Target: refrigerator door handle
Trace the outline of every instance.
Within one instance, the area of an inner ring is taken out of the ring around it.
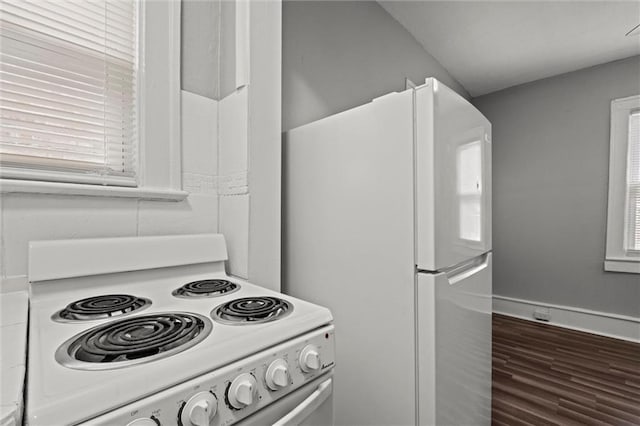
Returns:
[[[486,253],[481,256],[477,258],[470,262],[454,267],[450,270],[446,272],[447,277],[450,285],[454,285],[463,280],[478,273],[487,268],[489,261],[489,253]]]

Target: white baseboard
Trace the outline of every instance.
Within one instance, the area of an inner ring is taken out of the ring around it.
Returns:
[[[493,312],[519,318],[566,328],[634,342],[640,342],[640,318],[589,310],[580,308],[545,303],[494,295],[493,300]],[[547,321],[536,320],[533,315],[535,308],[548,308],[551,319]]]

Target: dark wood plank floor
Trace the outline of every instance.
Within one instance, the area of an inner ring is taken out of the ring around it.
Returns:
[[[640,425],[640,344],[633,343],[494,314],[493,319],[493,388],[492,425],[586,425]]]

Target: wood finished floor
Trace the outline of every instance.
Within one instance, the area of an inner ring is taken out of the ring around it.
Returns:
[[[492,424],[513,426],[526,425],[640,425],[640,344],[633,343],[494,314],[493,319],[493,383]]]

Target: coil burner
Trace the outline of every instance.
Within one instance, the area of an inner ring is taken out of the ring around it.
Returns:
[[[177,289],[172,292],[173,296],[184,298],[191,298],[214,297],[225,295],[236,291],[239,289],[239,285],[223,279],[209,279],[205,280],[201,280],[188,283]]]
[[[246,297],[232,300],[217,307],[211,312],[212,318],[221,323],[235,325],[256,324],[274,321],[285,317],[293,311],[293,306],[288,302],[282,299],[273,297]]]
[[[69,368],[88,370],[100,370],[120,368],[165,358],[184,351],[205,339],[212,330],[211,320],[199,315],[180,312],[168,312],[143,315],[118,320],[94,327],[64,343],[56,352],[56,360]]]
[[[59,322],[71,322],[96,320],[126,315],[130,313],[144,309],[151,305],[151,300],[126,294],[110,294],[91,297],[75,301],[53,315],[52,319]]]

